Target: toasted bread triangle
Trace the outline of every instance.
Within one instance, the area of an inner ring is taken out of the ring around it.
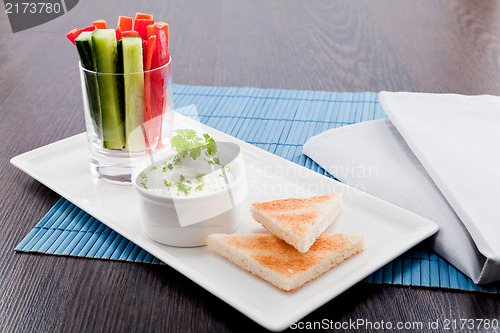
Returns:
[[[280,239],[270,234],[251,234],[247,235],[227,234],[212,234],[207,239],[208,248],[242,268],[265,280],[280,289],[288,292],[296,290],[307,282],[315,279],[325,272],[336,266],[353,255],[363,251],[364,239],[362,235],[336,234],[322,234],[307,253],[301,253]]]
[[[270,201],[266,202],[254,203],[251,208],[252,217],[269,231],[289,244],[295,247],[298,251],[303,253],[307,252],[317,239],[333,222],[339,214],[342,206],[342,194],[336,192],[326,195],[316,196],[309,198],[294,198]]]

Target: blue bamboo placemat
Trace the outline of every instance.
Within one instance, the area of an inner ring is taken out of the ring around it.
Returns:
[[[302,153],[302,145],[312,136],[331,128],[368,120],[386,118],[385,114],[378,104],[378,93],[366,92],[357,93],[225,87],[176,85],[174,86],[175,108],[196,104],[200,121],[210,126],[299,164],[330,177],[326,171]],[[61,198],[18,245],[16,251],[135,262],[163,264],[160,260],[154,257],[63,198]],[[426,287],[442,288],[500,293],[500,283],[483,286],[475,285],[470,279],[433,253],[418,246],[404,254],[366,278],[364,282]]]

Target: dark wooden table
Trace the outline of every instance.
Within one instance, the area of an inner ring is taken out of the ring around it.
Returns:
[[[103,18],[114,24],[117,15],[133,15],[136,11],[150,12],[170,23],[174,81],[186,84],[345,91],[367,91],[396,90],[500,95],[500,4],[497,0],[465,1],[352,0],[348,1],[316,0],[193,1],[84,0],[62,17],[33,29],[13,34],[4,11],[0,18],[0,332],[228,332],[263,328],[167,266],[128,263],[15,253],[13,249],[58,199],[58,195],[9,164],[9,159],[18,154],[84,131],[80,85],[78,76],[76,52],[65,38],[65,33],[75,27],[85,26],[94,19]],[[346,322],[364,319],[373,322],[429,322],[467,318],[500,319],[500,303],[498,295],[360,283],[306,317],[303,321],[322,321]]]

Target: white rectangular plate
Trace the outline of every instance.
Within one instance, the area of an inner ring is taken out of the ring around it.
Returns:
[[[203,130],[211,135],[218,141],[234,142],[240,145],[248,175],[248,198],[244,203],[249,209],[250,203],[288,197],[324,194],[335,190],[344,192],[344,210],[327,232],[356,233],[365,235],[366,241],[365,251],[351,258],[293,293],[285,293],[209,251],[206,247],[188,248],[178,248],[161,245],[147,238],[141,231],[139,204],[138,197],[131,186],[113,185],[93,179],[89,170],[86,137],[85,133],[27,152],[12,159],[11,163],[87,212],[128,239],[146,250],[267,329],[280,332],[335,297],[373,272],[437,231],[438,227],[435,223],[410,212],[326,177],[211,128],[201,124]],[[248,210],[244,210],[237,233],[265,232],[263,228],[252,219]],[[176,114],[176,128],[188,128],[201,125],[185,117]]]

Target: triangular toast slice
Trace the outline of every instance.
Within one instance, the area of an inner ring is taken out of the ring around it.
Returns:
[[[275,236],[267,233],[261,234],[238,235],[234,234],[213,234],[208,236],[207,241],[208,248],[242,268],[265,280],[280,289],[288,292],[296,290],[307,282],[312,280],[354,255],[363,251],[364,239],[362,235],[340,234],[322,234],[307,253],[300,253],[294,248]]]
[[[289,244],[295,247],[298,251],[303,253],[307,252],[316,240],[333,222],[340,213],[342,205],[342,194],[334,192],[330,194],[308,198],[293,198],[256,203],[252,204],[251,211],[252,217],[269,231]]]

